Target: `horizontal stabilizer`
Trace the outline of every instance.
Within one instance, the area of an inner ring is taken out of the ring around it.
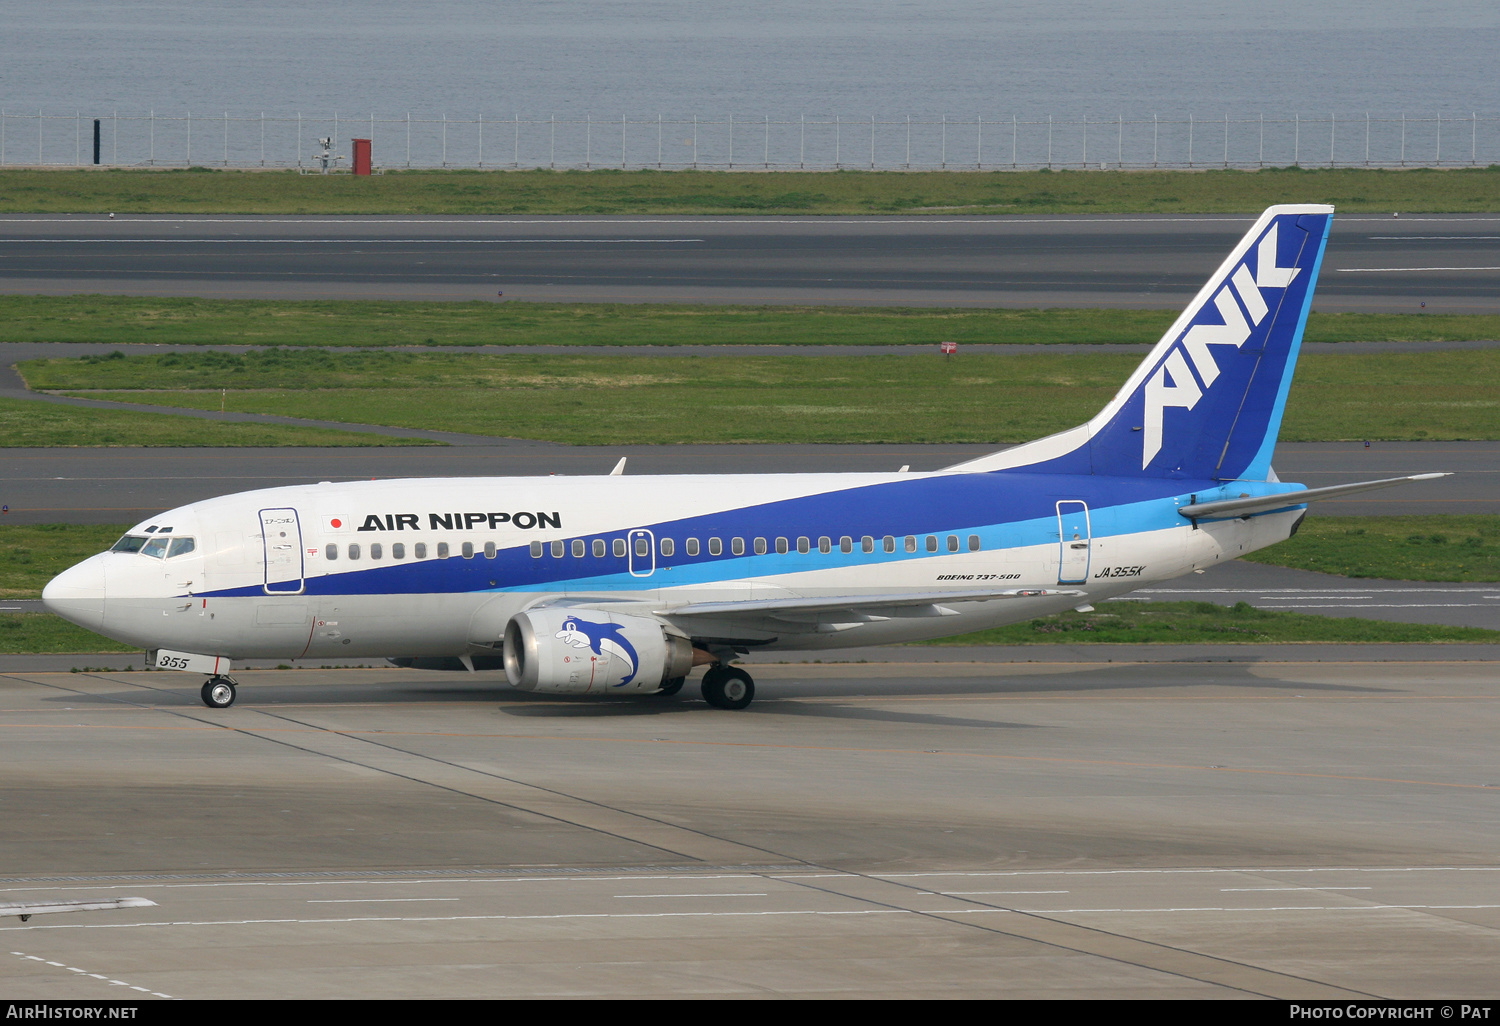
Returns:
[[[1447,473],[1427,473],[1410,476],[1287,492],[1272,495],[1254,496],[1192,504],[1178,509],[1180,515],[1193,519],[1219,517],[1244,516],[1259,512],[1285,508],[1323,499],[1339,497],[1413,481],[1422,481],[1451,476]]]

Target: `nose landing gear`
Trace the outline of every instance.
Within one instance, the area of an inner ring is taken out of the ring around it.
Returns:
[[[223,675],[214,675],[207,680],[202,687],[200,694],[205,707],[221,709],[230,707],[236,699],[236,682],[230,677]]]

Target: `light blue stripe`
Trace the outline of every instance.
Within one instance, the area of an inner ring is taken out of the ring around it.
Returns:
[[[1278,438],[1287,399],[1293,379],[1305,328],[1331,229],[1332,216],[1320,215],[1324,217],[1325,225],[1311,272],[1310,284],[1306,291],[1302,308],[1262,444],[1241,475],[1247,479],[1264,481],[1269,475],[1272,457]]]

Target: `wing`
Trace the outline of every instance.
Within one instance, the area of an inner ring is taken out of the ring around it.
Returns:
[[[731,624],[755,630],[800,633],[821,633],[888,619],[957,616],[959,611],[949,607],[964,603],[1001,600],[1023,602],[1046,598],[1084,596],[1086,592],[1063,589],[1007,589],[999,590],[954,590],[800,598],[794,597],[752,600],[690,603],[653,609],[653,613],[684,627]]]

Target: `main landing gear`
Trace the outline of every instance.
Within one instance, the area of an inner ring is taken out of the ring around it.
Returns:
[[[230,677],[223,675],[213,675],[205,682],[200,692],[203,703],[208,707],[221,709],[230,707],[236,700],[236,682]]]
[[[701,689],[704,700],[710,705],[720,709],[736,710],[746,708],[753,701],[755,688],[753,680],[749,674],[740,667],[717,664],[710,667],[702,678]]]

